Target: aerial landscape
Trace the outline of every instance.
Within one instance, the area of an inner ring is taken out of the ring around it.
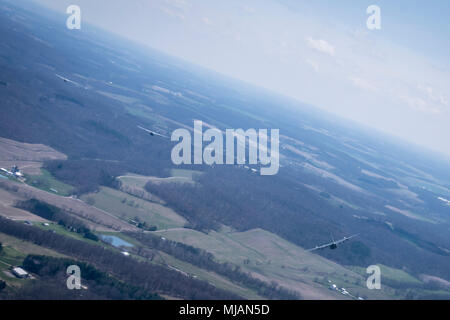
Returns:
[[[450,149],[440,154],[438,144],[428,147],[314,106],[278,90],[270,90],[248,79],[237,79],[196,61],[145,45],[84,20],[80,31],[66,28],[65,2],[58,11],[46,1],[0,0],[0,300],[450,300]],[[227,147],[235,138],[226,131],[255,128],[258,149],[251,147],[251,130],[247,131],[249,145],[244,137],[243,154]],[[178,164],[172,158],[181,135],[174,138],[174,132],[189,134],[188,149],[183,149],[183,158],[190,160]],[[76,266],[81,273],[81,284],[75,290],[69,289],[69,266]],[[374,288],[369,285],[370,267],[377,266],[381,276],[381,286]],[[196,142],[211,143],[198,163]],[[270,148],[261,149],[261,133],[268,132]],[[219,147],[208,153],[221,161],[207,163],[208,148]],[[240,156],[251,158],[254,150],[255,161],[240,161]],[[271,162],[260,157],[270,151]],[[433,137],[448,142],[448,136]],[[202,123],[200,131],[193,126]]]

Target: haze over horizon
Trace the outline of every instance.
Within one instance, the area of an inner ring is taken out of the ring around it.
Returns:
[[[450,9],[450,3],[443,1],[423,4],[419,1],[362,1],[357,4],[346,1],[331,5],[322,1],[271,0],[263,3],[252,0],[247,1],[205,2],[198,0],[136,0],[132,2],[98,0],[94,2],[84,0],[74,1],[34,0],[39,3],[64,14],[69,5],[76,4],[81,7],[83,21],[142,44],[215,71],[291,97],[330,112],[398,137],[407,141],[450,156],[450,110],[450,61],[446,55],[449,51],[450,22],[446,21],[446,14]],[[368,30],[366,26],[368,5],[377,4],[381,9],[381,30]]]

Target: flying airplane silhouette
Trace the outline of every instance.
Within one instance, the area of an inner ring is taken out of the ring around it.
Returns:
[[[57,77],[64,81],[65,82],[73,84],[77,86],[80,86],[80,84],[76,82],[62,76],[58,74],[55,74],[56,76]]]
[[[137,127],[142,130],[143,130],[148,133],[152,136],[156,136],[154,135],[159,136],[165,138],[169,138],[169,137],[155,132],[140,126]]]
[[[356,234],[349,237],[345,237],[342,239],[335,241],[332,236],[332,242],[323,245],[317,246],[311,249],[310,249],[306,251],[312,252],[310,251],[321,250],[327,248],[329,248],[333,250],[337,248],[337,246],[359,235],[357,234]]]

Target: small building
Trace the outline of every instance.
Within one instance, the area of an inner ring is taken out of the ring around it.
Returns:
[[[8,170],[4,168],[0,168],[1,171],[9,177],[14,177],[20,180],[21,179],[23,179],[23,175],[17,165],[14,165],[11,169],[11,171]]]
[[[19,267],[15,267],[11,270],[13,274],[13,275],[17,277],[18,278],[25,279],[23,278],[28,278],[29,274],[23,269]]]

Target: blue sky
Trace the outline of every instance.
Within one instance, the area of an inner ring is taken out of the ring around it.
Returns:
[[[450,155],[450,14],[450,1],[386,0],[301,1],[297,0],[231,0],[223,1],[201,0],[36,0],[63,13],[69,4],[77,4],[81,7],[83,20],[146,45],[222,73],[295,98],[323,109],[427,147]],[[381,8],[381,30],[368,30],[366,8],[374,4]]]

